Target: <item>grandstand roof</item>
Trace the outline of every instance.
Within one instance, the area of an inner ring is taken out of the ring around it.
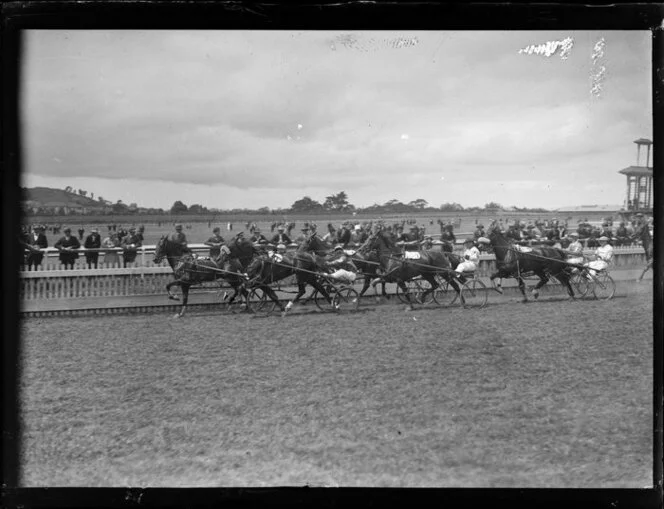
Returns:
[[[602,205],[595,204],[591,205],[582,205],[563,207],[554,210],[557,212],[615,212],[621,210],[621,205]]]
[[[619,171],[619,173],[626,175],[641,176],[653,176],[653,167],[637,166],[630,166]]]

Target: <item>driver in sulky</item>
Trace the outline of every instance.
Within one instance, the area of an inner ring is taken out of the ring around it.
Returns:
[[[342,245],[338,244],[334,249],[333,258],[327,265],[329,269],[333,271],[330,275],[333,278],[347,283],[351,283],[356,280],[358,268],[357,268],[349,256],[345,253]]]

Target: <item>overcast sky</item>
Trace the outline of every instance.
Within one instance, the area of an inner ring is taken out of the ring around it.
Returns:
[[[492,201],[505,205],[554,208],[571,205],[623,204],[626,183],[618,170],[636,163],[636,138],[652,138],[651,37],[648,31],[484,32],[82,31],[27,31],[22,106],[24,160],[23,185],[83,189],[113,201],[135,202],[142,206],[169,208],[175,200],[220,208],[288,207],[305,194],[322,203],[328,195],[346,190],[351,204],[366,206],[395,198],[405,203],[422,197],[435,207],[449,201],[472,207]],[[549,55],[518,51],[530,46],[571,38],[574,44]]]

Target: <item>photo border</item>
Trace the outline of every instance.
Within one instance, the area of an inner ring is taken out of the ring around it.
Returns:
[[[662,30],[663,8],[656,4],[619,4],[601,5],[529,4],[489,2],[464,4],[424,2],[332,2],[275,4],[234,2],[167,3],[157,2],[15,2],[2,7],[3,125],[2,222],[11,239],[19,238],[21,215],[19,196],[21,157],[19,108],[21,97],[19,82],[22,55],[21,32],[27,29],[226,29],[424,30],[651,30],[653,35],[653,140],[656,148],[662,147],[664,52]],[[662,341],[664,335],[662,305],[663,289],[661,280],[663,241],[658,227],[654,241],[654,276],[653,487],[641,489],[527,489],[512,488],[480,489],[447,488],[435,489],[403,488],[206,488],[202,489],[140,488],[20,488],[20,439],[18,390],[20,349],[18,311],[18,266],[21,250],[18,244],[3,252],[3,343],[2,358],[3,380],[3,498],[7,507],[38,507],[217,506],[322,506],[335,507],[358,502],[364,505],[414,505],[428,503],[464,506],[487,503],[520,507],[596,507],[600,508],[633,507],[654,508],[662,505]],[[663,224],[661,177],[654,171],[654,214],[656,225]],[[660,150],[654,150],[653,168],[662,168]]]

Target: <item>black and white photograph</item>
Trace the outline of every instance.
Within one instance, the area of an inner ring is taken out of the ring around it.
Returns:
[[[177,487],[646,488],[653,486],[654,244],[657,234],[654,209],[653,38],[651,30],[144,30],[28,29],[22,33],[19,115],[21,131],[21,258],[19,272],[21,487]]]

